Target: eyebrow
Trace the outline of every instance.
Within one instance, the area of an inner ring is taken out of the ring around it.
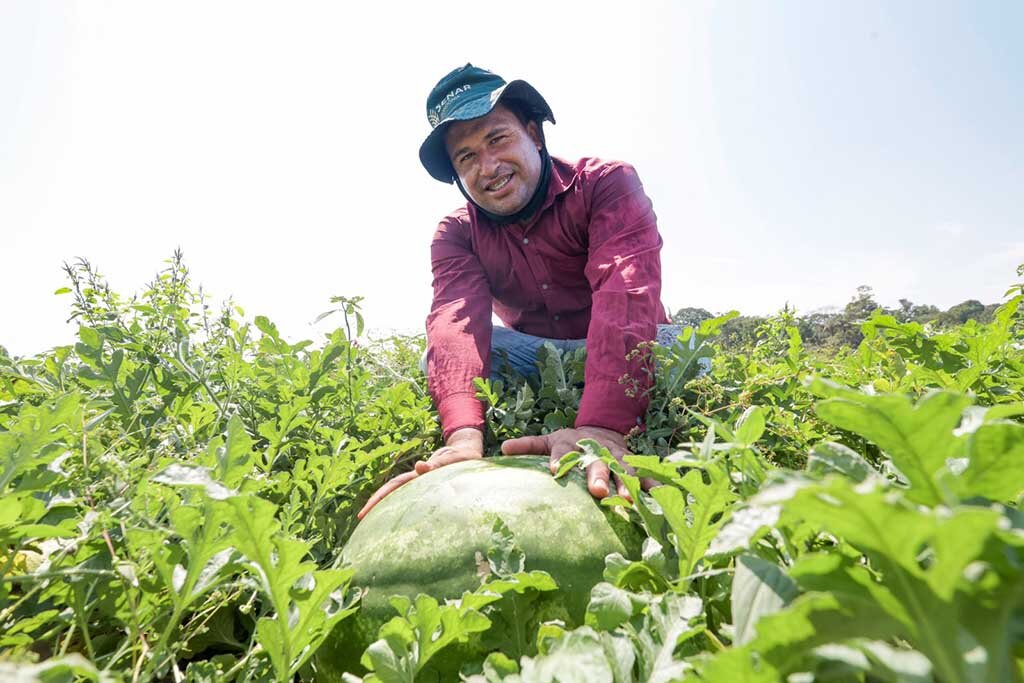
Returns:
[[[485,140],[489,140],[502,133],[506,132],[510,127],[506,124],[500,124],[487,132],[488,133],[484,136]],[[461,156],[464,152],[471,151],[468,146],[464,146],[452,153],[452,158],[455,159]]]

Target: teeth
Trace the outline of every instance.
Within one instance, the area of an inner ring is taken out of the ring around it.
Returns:
[[[489,188],[490,191],[494,191],[499,190],[505,186],[511,179],[511,175],[505,177],[501,180],[496,183],[491,185]]]

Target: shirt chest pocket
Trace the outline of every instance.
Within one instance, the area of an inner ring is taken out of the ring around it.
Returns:
[[[587,283],[585,271],[587,260],[586,254],[572,253],[560,253],[546,259],[547,268],[551,275],[552,284],[564,288],[575,289]]]
[[[529,269],[529,265],[516,248],[500,250],[489,250],[478,254],[490,286],[492,295],[497,299],[503,301],[521,298],[523,289],[532,278]]]

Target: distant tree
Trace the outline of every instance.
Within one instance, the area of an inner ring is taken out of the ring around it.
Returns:
[[[866,319],[876,309],[880,307],[875,300],[872,288],[866,285],[862,285],[857,288],[857,293],[845,307],[843,315],[850,321]]]
[[[721,332],[720,341],[725,348],[733,350],[748,348],[754,345],[757,340],[757,329],[765,322],[766,318],[762,316],[739,316],[724,324]]]
[[[971,299],[955,305],[937,317],[939,324],[949,326],[962,324],[972,319],[981,322],[987,322],[983,319],[986,312],[986,306],[977,300]]]
[[[906,322],[913,319],[913,315],[914,303],[908,299],[902,298],[899,301],[899,308],[894,311],[895,317],[902,322]]]
[[[831,312],[813,312],[800,318],[798,326],[805,347],[829,347],[837,344],[836,338],[841,335],[841,331],[845,324],[842,314]]]
[[[685,307],[678,310],[672,317],[673,322],[684,326],[695,327],[699,326],[701,322],[712,318],[715,316],[704,308]]]
[[[933,323],[940,326],[958,326],[969,320],[985,323],[992,322],[998,304],[985,305],[973,299],[962,302],[945,311],[928,304],[916,304],[905,298],[899,299],[898,307],[886,308],[879,305],[870,286],[858,286],[856,293],[841,311],[835,312],[818,311],[794,318],[788,305],[777,315],[789,318],[797,327],[805,348],[813,348],[833,352],[844,346],[855,348],[864,340],[860,325],[878,308],[902,322]],[[759,342],[757,331],[768,319],[760,316],[740,316],[724,324],[719,341],[728,350],[751,348]],[[689,325],[698,325],[701,321],[714,316],[704,308],[681,308],[673,317],[674,322]],[[1021,269],[1024,276],[1024,265]]]
[[[863,338],[859,325],[870,316],[872,312],[880,307],[875,299],[872,287],[865,285],[857,286],[857,292],[847,304],[841,313],[821,320],[822,327],[819,332],[820,346],[837,349],[843,346],[857,347]]]
[[[910,319],[915,322],[923,323],[930,322],[936,319],[941,312],[939,308],[932,305],[923,304],[921,305],[916,305],[913,307]]]
[[[902,298],[899,301],[899,307],[888,311],[901,322],[914,322],[925,323],[933,320],[942,312],[938,308],[932,305],[922,304],[915,304],[908,299]]]

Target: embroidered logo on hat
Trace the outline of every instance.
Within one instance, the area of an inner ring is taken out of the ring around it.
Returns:
[[[487,115],[503,97],[518,100],[540,121],[546,120],[554,123],[554,118],[548,105],[534,88],[522,80],[507,82],[498,75],[467,63],[444,76],[431,91],[427,99],[426,114],[432,131],[420,148],[420,161],[434,178],[449,183],[454,181],[455,175],[444,146],[444,132],[450,122],[475,119]]]
[[[460,94],[468,91],[472,88],[472,84],[467,84],[457,87],[451,91],[438,103],[434,106],[433,110],[428,113],[428,119],[431,119],[431,125],[436,126],[439,121],[447,117],[448,113],[446,110],[448,105]]]

